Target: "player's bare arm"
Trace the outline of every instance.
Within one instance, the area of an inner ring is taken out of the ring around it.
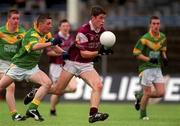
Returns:
[[[147,62],[151,59],[150,58],[142,54],[139,55],[135,57],[138,59],[146,62]]]
[[[162,51],[162,57],[166,59],[167,59],[167,56],[165,51]]]
[[[84,51],[81,50],[80,53],[83,58],[93,58],[97,56],[98,55],[98,51],[86,51],[88,50]]]
[[[57,45],[56,46],[52,46],[51,49],[53,49],[49,52],[53,51],[51,52],[53,53],[57,56],[61,55],[64,51],[65,53],[65,50],[64,50],[60,47]],[[53,55],[52,54],[52,56],[53,56]]]
[[[51,42],[46,42],[48,43],[38,43],[33,46],[32,50],[38,50],[48,47],[52,45]]]
[[[56,51],[51,50],[47,52],[47,55],[50,56],[58,56],[60,55],[55,52]]]

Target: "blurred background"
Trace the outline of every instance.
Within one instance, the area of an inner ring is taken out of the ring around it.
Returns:
[[[179,47],[180,39],[180,0],[0,0],[0,25],[4,25],[6,19],[7,11],[14,8],[18,9],[21,13],[21,23],[27,30],[32,26],[33,22],[39,14],[47,12],[52,16],[53,20],[53,26],[52,33],[55,33],[57,30],[59,21],[62,19],[67,18],[70,22],[72,26],[72,33],[76,34],[75,33],[77,28],[84,23],[88,22],[90,18],[90,8],[95,5],[100,5],[104,7],[107,12],[106,25],[105,24],[106,29],[114,32],[117,38],[116,44],[113,48],[114,54],[110,56],[103,56],[101,60],[97,63],[95,63],[95,67],[103,78],[104,86],[102,97],[102,101],[112,101],[116,102],[133,101],[134,99],[134,92],[141,89],[140,85],[138,83],[139,81],[137,69],[137,62],[133,56],[132,51],[135,44],[142,35],[148,31],[149,17],[153,15],[156,15],[160,17],[162,24],[161,31],[165,33],[167,37],[168,43],[168,52],[169,63],[167,68],[163,68],[163,72],[166,76],[167,82],[167,91],[165,97],[161,100],[164,102],[176,102],[180,101],[180,45]],[[79,84],[78,90],[73,94],[67,94],[61,98],[67,100],[72,100],[76,101],[81,100],[85,101],[89,99],[90,95],[90,89],[80,80],[78,80]],[[25,82],[16,84],[16,97],[21,99],[33,86],[30,84],[24,84]],[[46,54],[43,55],[39,64],[40,68],[48,74],[49,63]],[[5,98],[1,95],[1,99]]]

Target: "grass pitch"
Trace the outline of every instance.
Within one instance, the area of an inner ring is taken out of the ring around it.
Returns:
[[[62,103],[58,105],[57,110],[57,117],[51,117],[49,114],[49,103],[45,102],[41,103],[39,110],[45,119],[45,121],[41,122],[35,121],[34,119],[30,118],[25,121],[18,122],[16,121],[12,121],[6,104],[5,101],[0,101],[0,126],[93,126],[146,126],[180,126],[180,105],[178,104],[163,104],[149,105],[148,111],[148,115],[151,119],[147,121],[139,120],[139,112],[135,110],[132,103],[125,104],[117,103],[109,104],[111,103],[102,103],[100,109],[100,111],[105,112],[109,112],[110,116],[107,121],[98,122],[91,124],[88,123],[88,119],[89,105],[88,103]],[[19,113],[24,114],[28,106],[24,106],[22,101],[17,101],[17,108],[19,112]]]

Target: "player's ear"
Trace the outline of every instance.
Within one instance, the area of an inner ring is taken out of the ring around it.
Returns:
[[[97,16],[91,16],[91,20],[94,20],[96,17]]]

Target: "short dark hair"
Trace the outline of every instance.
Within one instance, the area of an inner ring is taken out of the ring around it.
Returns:
[[[19,14],[19,11],[15,9],[11,9],[13,10],[9,10],[7,16],[7,18],[10,18],[12,14]]]
[[[154,16],[154,15],[150,17],[150,19],[149,23],[151,24],[151,21],[154,19],[160,20],[161,19],[157,16]]]
[[[62,19],[61,21],[60,19],[59,26],[63,25],[61,24],[63,23],[68,23],[70,22],[66,19]]]
[[[91,16],[97,16],[101,14],[106,14],[105,10],[100,6],[95,6],[91,8]]]
[[[49,14],[42,14],[38,17],[37,21],[37,25],[39,25],[39,23],[43,23],[48,19],[52,19]]]

